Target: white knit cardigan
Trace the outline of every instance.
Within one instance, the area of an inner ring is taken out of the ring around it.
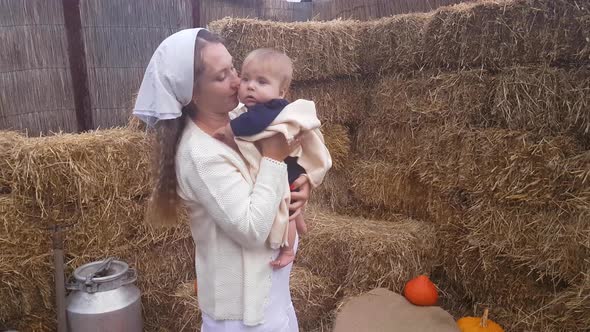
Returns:
[[[262,158],[256,182],[252,181],[248,168],[240,155],[228,146],[206,134],[193,121],[188,121],[178,146],[176,157],[176,168],[179,194],[188,206],[191,232],[196,246],[196,268],[200,309],[215,320],[243,320],[245,325],[257,325],[264,322],[264,306],[269,296],[272,269],[269,263],[277,252],[268,247],[266,243],[284,191],[284,181],[287,171],[286,164],[266,158]]]

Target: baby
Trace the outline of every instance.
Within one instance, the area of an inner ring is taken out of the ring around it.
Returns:
[[[238,150],[234,137],[249,136],[257,134],[265,130],[289,103],[284,98],[289,88],[293,72],[292,62],[287,55],[276,50],[264,48],[255,50],[248,54],[242,64],[241,81],[238,93],[239,98],[248,110],[230,121],[228,125],[218,131],[215,136]],[[293,246],[297,230],[301,234],[306,233],[306,226],[302,214],[298,214],[294,219],[288,223],[288,232],[287,245],[282,247],[279,256],[270,264],[275,268],[281,268],[292,262],[295,257]],[[301,174],[305,174],[306,170],[299,164],[297,157],[287,157],[285,161],[288,171],[288,179],[291,190],[293,190],[292,184]]]

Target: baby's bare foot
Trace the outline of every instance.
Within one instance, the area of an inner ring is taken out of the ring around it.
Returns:
[[[294,261],[295,257],[294,251],[291,249],[282,249],[280,253],[276,260],[275,260],[270,263],[271,265],[274,269],[279,269],[284,267],[288,265]]]

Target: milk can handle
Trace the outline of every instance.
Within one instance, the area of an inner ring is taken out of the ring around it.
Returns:
[[[125,279],[122,280],[121,285],[121,286],[133,283],[137,280],[137,274],[135,269],[130,267],[126,273]]]
[[[105,259],[97,269],[96,271],[86,276],[85,283],[86,286],[89,287],[94,283],[92,279],[98,274],[99,274],[105,270],[109,269],[114,259],[114,257],[110,257],[106,259]]]
[[[83,283],[74,281],[70,281],[66,283],[66,289],[71,290],[80,291],[84,291],[90,293],[94,293],[100,291],[106,291],[116,289],[123,286],[133,283],[137,280],[137,274],[135,268],[129,268],[124,277],[104,284],[100,284],[92,282],[88,283]]]

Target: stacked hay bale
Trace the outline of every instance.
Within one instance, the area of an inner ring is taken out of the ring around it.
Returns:
[[[53,269],[50,226],[68,226],[65,231],[66,274],[71,275],[73,268],[89,262],[114,256],[125,261],[138,270],[138,285],[143,292],[144,316],[147,330],[156,330],[161,326],[175,326],[180,323],[173,316],[160,314],[175,303],[174,291],[180,283],[194,279],[194,266],[190,258],[194,256],[194,247],[186,224],[167,230],[155,230],[143,225],[144,204],[149,191],[148,151],[145,134],[127,129],[113,129],[76,135],[66,134],[36,138],[17,137],[1,134],[3,162],[10,165],[10,172],[2,172],[2,182],[9,188],[0,198],[0,221],[4,230],[0,238],[3,245],[0,255],[1,274],[0,293],[10,300],[2,302],[0,320],[2,328],[47,331],[55,330]]]
[[[11,190],[9,181],[12,177],[12,171],[13,167],[10,162],[10,150],[12,146],[19,143],[23,138],[23,137],[20,133],[11,131],[0,131],[0,195],[10,193]]]
[[[332,280],[339,285],[339,292],[344,296],[352,296],[379,286],[401,292],[406,281],[426,271],[431,271],[436,254],[436,243],[433,225],[398,215],[393,215],[390,221],[374,220],[328,213],[312,207],[308,212],[307,216],[310,226],[310,232],[302,240],[301,248],[297,260],[318,275]]]
[[[424,41],[425,45],[424,62],[435,68],[478,68],[499,69],[516,65],[544,63],[554,65],[575,64],[581,62],[588,62],[590,53],[587,39],[590,35],[588,24],[588,4],[579,4],[575,1],[563,0],[550,1],[542,0],[499,0],[459,4],[438,10],[426,30]]]
[[[52,303],[50,286],[51,282],[50,268],[52,257],[50,251],[43,248],[50,248],[50,238],[44,234],[43,230],[30,228],[25,219],[25,211],[19,211],[16,207],[16,200],[13,195],[0,195],[0,224],[3,230],[1,237],[2,251],[0,255],[0,296],[9,301],[3,301],[0,305],[0,321],[2,329],[28,327],[41,330],[50,331],[52,324],[50,320]],[[34,316],[46,318],[38,320]],[[38,285],[45,285],[41,288],[37,288]]]
[[[589,144],[590,134],[588,104],[590,87],[588,25],[590,8],[567,1],[531,1],[521,0],[472,3],[443,8],[431,14],[430,21],[424,14],[404,16],[403,20],[418,35],[416,44],[398,50],[398,40],[410,40],[405,29],[399,29],[403,35],[380,42],[380,49],[390,49],[389,58],[397,60],[401,65],[394,65],[385,54],[372,63],[381,75],[372,92],[373,98],[353,138],[354,165],[349,173],[353,197],[362,203],[357,213],[385,216],[392,211],[435,223],[441,250],[439,258],[446,277],[477,305],[494,307],[495,318],[509,330],[562,331],[580,330],[589,326],[586,277],[590,271],[590,219]],[[399,24],[403,17],[389,20]],[[399,60],[399,54],[412,54]]]

